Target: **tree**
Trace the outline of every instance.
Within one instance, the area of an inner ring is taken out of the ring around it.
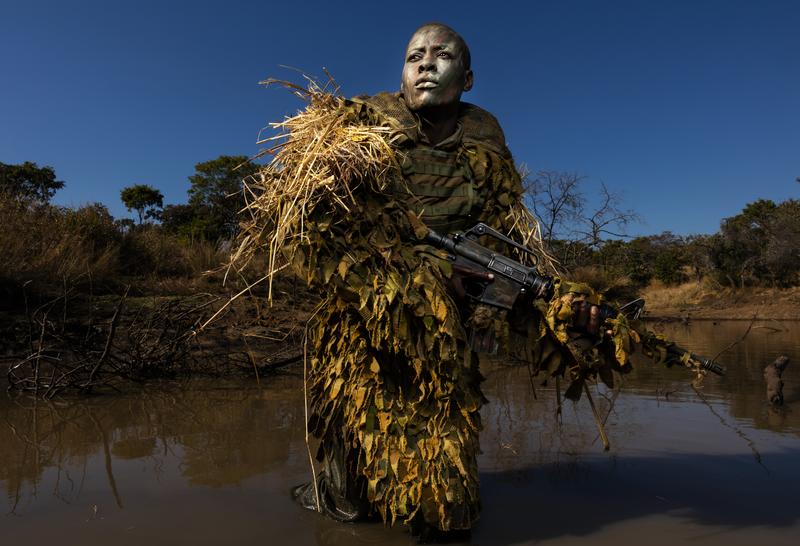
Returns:
[[[768,283],[776,285],[785,285],[797,283],[800,267],[800,201],[792,199],[778,204],[770,200],[760,199],[746,205],[740,214],[724,219],[721,224],[720,233],[713,237],[710,254],[711,261],[721,280],[733,285]]]
[[[583,177],[573,173],[550,171],[540,171],[533,180],[526,184],[525,191],[528,197],[528,202],[541,225],[542,233],[542,238],[549,246],[555,238],[566,238],[572,235],[572,230],[567,226],[574,225],[574,221],[581,216],[585,200],[580,188]]]
[[[621,199],[618,195],[609,191],[605,183],[601,182],[601,202],[592,212],[579,219],[583,227],[577,229],[578,233],[583,235],[583,242],[595,249],[600,247],[605,237],[609,236],[621,238],[627,237],[625,230],[628,224],[639,221],[639,217],[633,210],[620,210]]]
[[[161,227],[167,232],[175,234],[186,238],[190,241],[201,238],[206,238],[207,234],[211,231],[208,216],[203,214],[198,215],[197,210],[189,204],[180,204],[176,205],[166,205],[163,210],[161,216]]]
[[[600,201],[596,208],[589,208],[582,187],[585,178],[574,173],[551,171],[540,171],[533,180],[525,184],[526,202],[533,211],[540,223],[544,241],[564,267],[571,268],[586,265],[592,256],[605,242],[605,237],[626,237],[624,232],[627,225],[632,222],[637,221],[638,217],[632,210],[621,210],[619,196],[610,191],[604,183],[600,182]]]
[[[610,240],[596,251],[595,258],[607,274],[626,276],[636,286],[644,286],[652,279],[654,274],[653,267],[655,256],[652,239],[648,237],[636,237],[629,241],[615,240]]]
[[[194,210],[195,215],[203,221],[199,223],[205,226],[205,236],[209,239],[229,238],[237,234],[239,213],[245,205],[242,189],[242,180],[258,171],[259,166],[250,162],[246,156],[228,156],[224,155],[212,160],[199,163],[195,166],[196,173],[188,178],[191,186],[188,192],[190,205]]]
[[[163,196],[160,191],[148,185],[142,184],[138,184],[124,188],[121,192],[120,196],[123,203],[129,211],[135,210],[139,218],[139,224],[142,224],[144,218],[156,218],[158,214],[158,209],[163,208]]]
[[[542,171],[537,174],[536,178],[526,185],[527,200],[541,224],[543,241],[550,243],[557,238],[578,240],[591,247],[599,247],[605,236],[626,237],[624,230],[629,223],[637,221],[638,217],[633,211],[620,209],[621,198],[609,190],[605,183],[600,182],[600,202],[596,208],[587,210],[587,199],[581,187],[585,178],[574,173],[550,171]]]
[[[118,243],[120,231],[113,217],[105,205],[95,202],[76,209],[67,208],[63,210],[64,228],[71,233],[78,235],[87,249],[95,256]]]
[[[683,269],[686,260],[681,251],[683,249],[679,246],[659,249],[656,254],[653,265],[653,274],[655,278],[667,285],[675,285],[685,281],[686,279]]]
[[[714,236],[710,235],[691,235],[686,238],[684,247],[687,263],[690,267],[695,281],[700,281],[704,275],[712,273],[713,269],[711,258]]]
[[[792,285],[797,284],[800,274],[800,200],[790,199],[779,204],[776,208],[770,220],[768,242],[764,252],[765,266],[772,282],[781,285]]]
[[[64,182],[56,179],[55,171],[51,166],[40,167],[35,163],[27,161],[19,165],[0,163],[0,194],[4,193],[9,195],[21,203],[36,204],[42,205],[48,203],[58,189],[64,188]]]

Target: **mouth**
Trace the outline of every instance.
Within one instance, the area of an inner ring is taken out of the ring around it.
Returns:
[[[415,83],[415,89],[418,89],[422,90],[427,89],[432,89],[438,87],[438,82],[431,80],[421,80]]]

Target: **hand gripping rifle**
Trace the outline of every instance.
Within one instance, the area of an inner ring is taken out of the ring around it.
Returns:
[[[511,311],[516,300],[524,295],[549,302],[555,296],[555,278],[539,273],[536,268],[538,257],[529,249],[517,243],[483,223],[479,223],[465,232],[445,235],[429,230],[425,238],[425,242],[448,252],[448,257],[456,266],[485,273],[485,282],[472,282],[465,286],[467,297],[475,302]],[[639,332],[642,344],[651,351],[665,354],[667,363],[680,362],[689,366],[723,375],[725,368],[712,360],[695,354],[659,337],[650,331]],[[505,255],[496,252],[479,243],[478,239],[484,236],[490,237],[532,257],[534,267],[528,267]],[[631,319],[638,319],[644,307],[644,299],[638,299],[618,309],[607,304],[600,304],[600,323],[622,314]]]

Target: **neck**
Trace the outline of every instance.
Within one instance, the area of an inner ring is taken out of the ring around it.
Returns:
[[[438,144],[454,133],[457,127],[459,103],[456,103],[428,109],[421,109],[417,111],[420,121],[420,130],[432,145]]]

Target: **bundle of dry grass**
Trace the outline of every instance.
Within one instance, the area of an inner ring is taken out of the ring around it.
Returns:
[[[256,158],[268,155],[273,159],[258,172],[242,181],[246,201],[238,244],[231,258],[231,266],[238,271],[244,269],[256,253],[267,254],[267,266],[265,274],[253,284],[268,280],[270,302],[272,298],[272,281],[274,274],[287,266],[294,250],[310,242],[306,231],[308,218],[320,203],[337,208],[343,213],[336,218],[345,218],[360,203],[356,196],[362,189],[381,194],[392,180],[401,178],[397,142],[403,139],[403,129],[384,119],[358,115],[353,103],[338,94],[339,89],[329,76],[324,85],[307,76],[308,88],[284,80],[267,79],[261,84],[283,86],[307,103],[305,109],[281,122],[272,123],[267,127],[277,133],[257,141],[266,147]],[[544,272],[557,273],[556,261],[548,254],[542,241],[539,223],[522,202],[518,201],[507,207],[505,223],[509,236],[536,252],[539,266]],[[519,259],[528,263],[529,256],[520,253]]]
[[[392,147],[393,139],[390,127],[369,125],[348,116],[341,107],[345,99],[330,91],[332,81],[323,87],[310,78],[308,90],[286,81],[270,80],[260,82],[266,85],[279,84],[290,89],[308,103],[304,111],[281,122],[269,124],[278,134],[258,141],[270,147],[258,155],[273,155],[272,160],[254,176],[243,181],[247,205],[239,243],[231,262],[238,268],[246,264],[257,250],[266,250],[268,257],[267,277],[270,281],[270,299],[272,275],[286,265],[282,255],[288,244],[306,239],[305,220],[323,199],[338,206],[347,214],[356,202],[354,192],[363,184],[368,184],[370,190],[379,192],[385,189],[388,179],[399,166]]]
[[[537,258],[536,263],[543,272],[550,274],[559,273],[558,264],[557,260],[549,254],[541,237],[541,228],[539,222],[527,207],[520,202],[511,206],[508,215],[508,222],[511,226],[510,231],[518,236],[518,243],[534,251]],[[530,262],[529,255],[516,255],[526,263]]]

